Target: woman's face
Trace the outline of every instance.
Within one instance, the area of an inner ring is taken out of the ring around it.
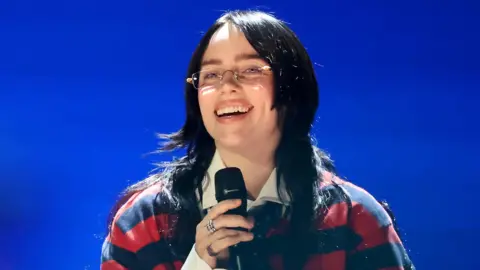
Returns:
[[[214,139],[217,147],[233,148],[258,147],[270,141],[278,141],[280,134],[277,124],[277,111],[272,109],[274,97],[274,84],[272,72],[268,70],[268,64],[261,58],[247,40],[241,31],[227,23],[213,35],[202,59],[201,71],[199,76],[198,93],[199,104],[203,121],[208,132]],[[235,79],[234,73],[230,71],[236,71],[239,76]]]

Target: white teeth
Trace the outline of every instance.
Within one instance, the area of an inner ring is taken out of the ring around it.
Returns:
[[[245,113],[249,111],[249,108],[241,106],[230,106],[232,107],[228,107],[222,108],[216,111],[217,116],[219,116],[230,113],[240,112]]]

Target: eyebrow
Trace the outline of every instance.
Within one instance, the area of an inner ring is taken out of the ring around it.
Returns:
[[[234,59],[235,61],[236,62],[246,60],[254,59],[263,60],[263,58],[259,55],[255,53],[243,53],[236,55]],[[204,60],[201,62],[201,66],[212,65],[218,65],[222,64],[222,61],[219,59],[213,58],[211,59]]]

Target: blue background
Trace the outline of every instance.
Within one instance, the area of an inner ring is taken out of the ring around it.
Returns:
[[[100,244],[104,236],[106,215],[122,189],[147,175],[155,161],[170,159],[170,155],[158,156],[144,155],[156,149],[155,132],[172,132],[180,127],[184,118],[183,89],[187,65],[201,34],[225,9],[258,8],[272,12],[289,23],[308,49],[315,63],[321,87],[321,104],[315,129],[318,144],[332,155],[343,176],[367,189],[379,199],[387,199],[395,211],[412,258],[419,269],[480,269],[477,255],[480,221],[476,206],[479,187],[479,64],[479,40],[476,3],[436,1],[298,1],[245,1],[241,4],[225,1],[57,1],[2,0],[0,7],[0,269],[99,269]]]

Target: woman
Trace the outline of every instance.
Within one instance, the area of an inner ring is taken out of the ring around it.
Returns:
[[[332,163],[326,155],[312,145],[309,133],[318,106],[319,92],[312,64],[305,49],[292,31],[282,22],[268,14],[255,11],[235,11],[226,14],[217,20],[200,41],[190,63],[185,91],[187,119],[181,130],[167,137],[168,141],[161,150],[187,149],[186,156],[166,166],[164,170],[129,188],[113,213],[109,234],[103,246],[101,269],[226,269],[230,247],[240,243],[249,245],[250,269],[412,269],[411,264],[386,210],[367,192],[334,176]],[[215,198],[214,174],[224,167],[236,167],[241,170],[248,193],[249,218],[233,215],[223,215],[226,211],[238,207],[239,202],[230,200],[218,203]],[[246,231],[230,229],[241,226]]]

